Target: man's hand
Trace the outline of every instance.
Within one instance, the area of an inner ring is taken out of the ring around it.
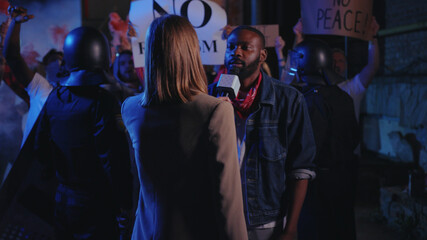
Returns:
[[[295,32],[295,37],[294,46],[298,44],[304,40],[303,31],[303,25],[301,17],[293,28],[294,34]]]
[[[233,29],[230,25],[226,25],[225,27],[220,30],[223,30],[222,37],[223,40],[226,40],[227,39],[229,34],[230,34]]]
[[[133,26],[132,22],[129,21],[128,23],[128,27],[127,36],[130,37],[137,37],[137,33],[134,27]]]
[[[302,37],[303,32],[303,28],[302,19],[300,18],[293,28],[293,31],[296,36],[298,36]]]
[[[25,88],[30,83],[33,78],[35,73],[30,69],[28,65],[25,61],[21,54],[20,47],[20,36],[21,24],[19,23],[25,22],[35,17],[34,16],[27,14],[27,9],[22,7],[18,7],[8,6],[8,12],[12,20],[11,21],[4,40],[4,45],[3,54],[6,59],[8,64],[12,70],[12,72],[16,79],[18,83],[22,84]]]
[[[277,57],[279,68],[279,75],[282,76],[283,74],[284,68],[286,64],[286,62],[285,58],[283,54],[283,48],[284,48],[286,44],[284,40],[283,40],[281,36],[277,36],[275,40],[275,49]]]
[[[373,16],[368,30],[370,35],[373,39],[377,34],[378,32],[380,27],[376,20],[377,19]]]
[[[279,240],[294,240],[298,239],[295,237],[297,236],[296,232],[289,232],[285,230],[279,237]]]
[[[26,9],[22,7],[15,7],[9,6],[8,10],[9,14],[13,20],[17,23],[22,23],[34,18],[34,15],[31,15],[27,14],[27,9]]]
[[[284,48],[286,44],[284,40],[283,40],[281,36],[277,36],[275,40],[275,47],[276,53],[278,56],[279,58],[279,55],[283,56],[283,48]]]

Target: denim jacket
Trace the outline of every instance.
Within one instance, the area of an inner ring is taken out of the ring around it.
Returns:
[[[313,160],[315,156],[316,149],[309,115],[303,95],[295,89],[270,77],[263,72],[262,80],[259,91],[258,102],[253,104],[259,104],[246,120],[246,149],[241,169],[242,188],[246,221],[248,228],[254,227],[274,221],[280,222],[287,213],[289,193],[286,191],[289,178],[299,178],[298,172],[309,173],[306,178],[315,177]],[[210,84],[209,89],[210,94],[216,96],[216,84]]]

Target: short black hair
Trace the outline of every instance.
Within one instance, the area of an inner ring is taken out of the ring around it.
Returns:
[[[244,25],[240,25],[231,31],[230,35],[241,30],[246,30],[251,31],[257,34],[261,40],[262,44],[262,47],[264,50],[265,46],[265,38],[264,34],[255,28],[250,26]]]
[[[47,66],[49,58],[53,55],[57,54],[58,55],[62,57],[64,56],[63,52],[59,51],[56,51],[58,50],[52,48],[52,49],[49,50],[44,56],[42,60],[43,65],[46,66]]]

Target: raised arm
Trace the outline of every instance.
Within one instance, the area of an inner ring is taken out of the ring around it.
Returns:
[[[10,7],[9,10],[12,20],[9,27],[4,41],[4,45],[3,54],[6,60],[18,82],[26,87],[30,82],[33,78],[35,73],[30,69],[25,61],[21,55],[20,50],[20,35],[21,23],[25,22],[35,17],[32,15],[28,15],[26,9],[21,7]]]
[[[303,31],[303,26],[301,17],[295,25],[294,24],[293,30],[295,37],[293,45],[293,48],[298,44],[304,40]],[[286,64],[282,72],[283,74],[280,75],[280,81],[284,82],[287,84],[291,84],[293,79],[293,77],[291,77],[287,76],[286,71],[287,70],[288,70],[291,68],[290,63],[290,56],[288,53],[287,58],[287,59],[284,63]]]
[[[304,40],[303,31],[303,26],[302,19],[300,18],[293,28],[293,31],[295,35],[295,38],[293,46],[295,47],[298,44]]]
[[[285,74],[286,59],[285,58],[283,54],[283,48],[284,48],[286,44],[282,37],[281,36],[277,36],[275,40],[275,49],[277,57],[279,70],[279,79],[281,79],[281,76]]]
[[[361,83],[362,83],[365,88],[367,88],[372,81],[375,75],[379,68],[380,62],[380,55],[379,50],[378,41],[375,37],[380,27],[375,18],[376,17],[372,17],[372,18],[369,30],[373,37],[373,39],[369,41],[368,56],[368,62],[367,64],[362,70],[359,74]]]

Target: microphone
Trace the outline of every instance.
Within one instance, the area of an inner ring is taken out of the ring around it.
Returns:
[[[237,68],[232,68],[229,74],[221,74],[220,78],[217,84],[217,90],[218,92],[217,97],[224,97],[222,96],[228,97],[232,99],[236,98],[237,95],[241,85],[238,76],[237,76],[241,69]]]

